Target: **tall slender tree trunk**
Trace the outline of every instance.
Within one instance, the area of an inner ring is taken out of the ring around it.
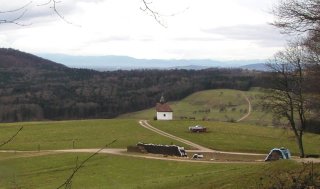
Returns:
[[[291,121],[290,122],[291,126],[294,133],[297,145],[298,145],[300,157],[303,158],[305,157],[303,143],[303,130],[298,130],[296,126],[295,121],[292,119],[287,118]]]
[[[296,138],[297,144],[299,148],[300,156],[302,158],[306,157],[305,156],[303,144],[303,137],[302,139],[303,135],[303,133],[301,130],[298,134],[297,132]]]

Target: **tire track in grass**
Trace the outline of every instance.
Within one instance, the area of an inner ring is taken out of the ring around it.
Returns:
[[[140,120],[139,123],[141,126],[152,131],[157,133],[161,135],[175,140],[181,142],[190,146],[203,152],[214,152],[215,150],[210,149],[194,143],[192,142],[181,138],[170,134],[160,130],[152,126],[145,120]]]
[[[248,110],[247,114],[246,114],[242,117],[235,122],[239,122],[245,119],[250,116],[250,115],[252,111],[252,107],[250,99],[246,96],[244,92],[241,92],[242,96],[243,95],[246,100],[248,104]]]
[[[256,156],[267,155],[265,154],[252,153],[238,152],[229,152],[221,151],[210,149],[192,142],[181,138],[165,132],[150,125],[147,121],[148,120],[140,120],[139,123],[141,126],[163,136],[176,140],[190,146],[194,148],[196,148],[196,150],[185,150],[187,151],[197,153],[205,152],[214,153],[220,153],[234,155],[249,155]]]

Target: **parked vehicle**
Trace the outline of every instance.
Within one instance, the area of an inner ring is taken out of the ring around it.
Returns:
[[[202,154],[194,154],[192,157],[192,159],[200,159],[204,157]]]
[[[265,159],[265,161],[272,161],[282,159],[289,159],[291,158],[291,154],[289,150],[290,149],[287,149],[283,147],[281,148],[273,148],[269,153]]]
[[[194,132],[206,132],[207,130],[207,128],[200,125],[195,125],[197,126],[193,126],[189,127],[189,131]]]

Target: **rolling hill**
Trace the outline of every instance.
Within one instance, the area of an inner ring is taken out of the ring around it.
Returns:
[[[65,65],[59,64],[49,60],[33,55],[29,53],[19,51],[14,49],[6,48],[0,48],[0,68],[3,69],[7,68],[22,69],[35,69],[33,70],[40,69],[47,69],[58,70],[62,70],[67,68]]]
[[[216,121],[231,122],[235,122],[247,114],[249,110],[249,106],[246,97],[250,100],[251,104],[252,111],[248,117],[240,122],[249,123],[255,125],[266,126],[277,125],[281,125],[281,120],[277,121],[273,120],[272,115],[263,111],[262,110],[259,104],[259,99],[263,92],[258,88],[253,88],[248,91],[243,91],[228,89],[220,89],[201,91],[194,93],[179,101],[174,101],[169,103],[174,112],[173,114],[175,120],[188,119],[193,118],[197,120]],[[151,108],[146,110],[125,114],[118,117],[120,118],[147,119],[153,119],[155,112],[155,108]]]
[[[247,90],[251,87],[264,85],[263,80],[266,78],[258,72],[254,72],[238,69],[216,69],[194,70],[136,70],[128,71],[120,70],[116,71],[100,72],[94,70],[69,68],[63,65],[55,63],[33,55],[12,49],[0,49],[0,102],[3,106],[0,109],[0,122],[10,122],[17,121],[77,119],[92,118],[112,118],[124,113],[137,111],[153,106],[163,92],[169,100],[179,100],[194,92],[208,89],[223,88]]]

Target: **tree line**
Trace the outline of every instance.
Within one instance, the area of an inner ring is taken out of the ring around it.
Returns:
[[[168,100],[179,100],[194,92],[201,90],[223,88],[246,90],[260,82],[264,78],[257,72],[248,71],[239,69],[221,69],[215,68],[203,70],[151,70],[145,69],[128,71],[124,70],[101,72],[85,69],[74,69],[63,66],[35,56],[30,54],[11,49],[0,49],[0,121],[4,122],[38,120],[50,120],[71,119],[94,118],[112,118],[124,113],[131,112],[153,107],[160,98],[161,94],[164,94]]]

